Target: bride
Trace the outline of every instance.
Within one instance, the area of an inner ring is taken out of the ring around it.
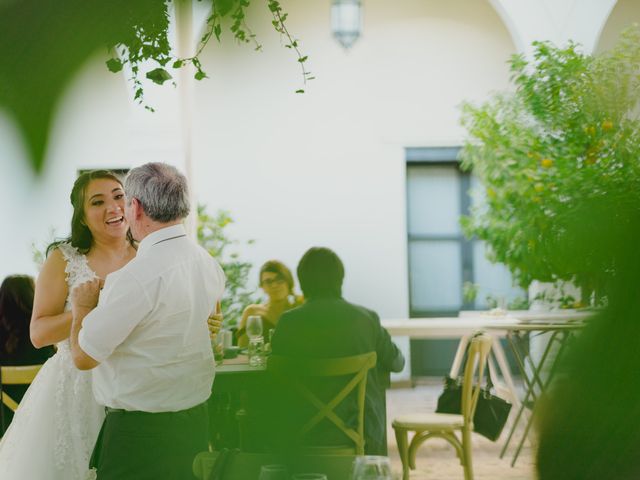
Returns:
[[[104,417],[104,409],[94,401],[91,385],[91,373],[77,370],[71,359],[68,340],[71,323],[69,295],[74,286],[96,277],[104,278],[129,262],[137,253],[124,216],[124,193],[121,181],[112,173],[102,170],[83,173],[75,182],[70,197],[73,208],[70,237],[65,241],[53,244],[37,281],[31,325],[31,340],[37,348],[57,343],[57,353],[46,362],[24,396],[9,428],[0,442],[0,479],[5,480],[83,480],[95,478],[95,472],[89,470],[89,459]]]

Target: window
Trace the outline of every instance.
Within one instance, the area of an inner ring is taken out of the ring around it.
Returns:
[[[525,295],[521,290],[512,286],[511,276],[504,265],[492,264],[485,256],[483,241],[468,240],[462,232],[459,222],[460,215],[468,214],[473,200],[469,190],[478,190],[479,184],[470,174],[460,170],[457,158],[460,149],[456,147],[436,148],[410,148],[406,149],[407,167],[407,206],[409,281],[411,317],[448,316],[457,316],[460,310],[487,309],[487,296],[508,300]],[[463,296],[463,287],[466,281],[477,285],[478,293],[474,301],[466,301]]]

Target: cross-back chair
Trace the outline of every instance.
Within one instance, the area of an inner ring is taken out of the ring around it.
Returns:
[[[357,454],[364,455],[364,410],[367,375],[368,371],[376,365],[376,351],[347,357],[321,359],[304,359],[274,355],[269,358],[267,370],[279,380],[281,385],[293,392],[311,407],[312,415],[301,425],[296,425],[296,430],[293,434],[296,438],[291,439],[303,452],[339,455]],[[305,440],[312,437],[312,431],[325,420],[328,420],[351,441],[354,445],[324,446],[311,446]],[[353,392],[355,392],[357,407],[357,423],[355,427],[349,426],[336,410]],[[344,377],[349,379],[344,382],[336,382],[336,388],[330,399],[323,399],[314,388],[318,379],[326,379],[333,377]]]
[[[18,408],[19,402],[6,392],[4,387],[10,385],[30,385],[40,369],[42,365],[29,365],[27,366],[4,366],[0,367],[0,436],[1,438],[6,427],[5,422],[5,417],[4,406],[8,407],[11,411],[15,412]]]
[[[464,469],[464,480],[473,480],[472,445],[473,417],[482,386],[488,357],[492,343],[492,336],[482,333],[473,337],[469,346],[463,377],[461,414],[449,414],[435,413],[402,415],[394,419],[392,425],[394,429],[399,452],[403,468],[403,480],[409,480],[409,471],[416,468],[416,453],[421,444],[431,438],[442,438],[453,446]],[[409,431],[415,432],[410,443],[408,439]]]
[[[10,385],[27,385],[31,384],[33,380],[42,366],[43,365],[29,365],[27,366],[4,366],[0,367],[0,376],[1,386]],[[15,412],[17,410],[19,402],[14,399],[5,392],[3,388],[0,388],[2,399],[2,403]]]

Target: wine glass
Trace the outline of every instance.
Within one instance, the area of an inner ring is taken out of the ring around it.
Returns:
[[[262,320],[260,316],[254,315],[247,317],[246,331],[247,337],[251,340],[262,336],[263,332]]]
[[[352,480],[392,480],[390,461],[388,457],[380,456],[359,456],[354,460],[352,476]]]
[[[281,465],[275,464],[273,465],[265,465],[261,467],[260,475],[258,480],[289,480],[289,475],[286,465]]]
[[[297,474],[293,475],[292,480],[327,480],[327,476],[325,474],[319,473],[299,473],[301,474]]]

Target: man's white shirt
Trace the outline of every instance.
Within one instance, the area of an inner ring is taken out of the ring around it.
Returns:
[[[161,229],[145,237],[139,245],[137,256],[120,270],[107,276],[97,307],[85,317],[79,335],[79,344],[82,350],[100,363],[93,371],[93,390],[98,403],[114,408],[151,412],[179,411],[195,406],[207,400],[211,393],[215,370],[207,323],[208,316],[212,313],[224,290],[225,276],[219,264],[203,249],[187,238],[183,227],[179,225]]]

